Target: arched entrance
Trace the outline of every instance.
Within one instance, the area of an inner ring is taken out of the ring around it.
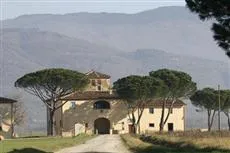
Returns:
[[[110,134],[110,121],[108,119],[104,118],[99,118],[95,120],[94,123],[94,133],[97,134]]]

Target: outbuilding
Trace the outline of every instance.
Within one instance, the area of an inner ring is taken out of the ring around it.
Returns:
[[[0,98],[0,105],[9,105],[10,109],[10,123],[5,123],[4,124],[3,119],[0,113],[0,130],[3,130],[4,132],[3,126],[9,126],[10,132],[11,137],[13,138],[13,130],[14,132],[13,128],[14,128],[12,123],[13,123],[14,116],[13,112],[14,104],[18,101],[9,98],[1,97]]]

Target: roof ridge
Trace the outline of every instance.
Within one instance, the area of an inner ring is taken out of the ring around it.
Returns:
[[[92,69],[86,73],[85,74],[87,75],[95,71]]]
[[[100,73],[95,71],[93,72],[95,73],[97,77],[101,76],[97,73]]]
[[[90,77],[95,78],[93,77],[98,78],[105,78],[109,79],[111,76],[107,74],[96,71],[92,69],[92,70],[86,73],[87,76]]]
[[[18,101],[10,98],[3,97],[0,97],[0,103],[14,103]]]

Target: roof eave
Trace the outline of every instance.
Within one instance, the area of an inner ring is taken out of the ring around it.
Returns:
[[[0,104],[5,104],[12,103],[16,103],[17,101],[13,99],[2,97],[0,97]]]
[[[81,101],[86,100],[84,101],[89,100],[98,100],[105,99],[116,100],[121,98],[111,97],[99,97],[97,98],[86,98],[88,99],[84,98],[71,98],[61,99],[62,101],[67,100],[69,101],[74,100],[83,100]]]

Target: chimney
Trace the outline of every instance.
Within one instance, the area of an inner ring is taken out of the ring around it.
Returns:
[[[111,88],[109,91],[110,96],[111,94],[112,96],[113,91]]]

